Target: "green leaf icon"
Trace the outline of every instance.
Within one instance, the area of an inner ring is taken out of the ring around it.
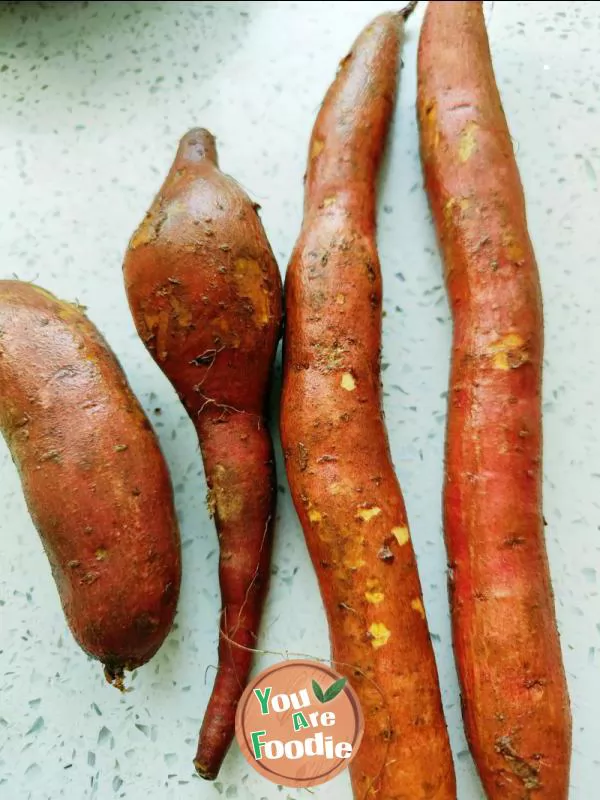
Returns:
[[[332,700],[340,694],[347,682],[345,677],[337,680],[324,692],[318,683],[314,679],[312,682],[313,691],[317,700],[322,703],[326,703]]]
[[[347,679],[344,677],[335,681],[326,691],[324,695],[324,702],[328,702],[334,699],[343,689],[347,682]]]
[[[325,702],[324,694],[319,684],[313,678],[312,682],[312,686],[315,696],[321,703]]]

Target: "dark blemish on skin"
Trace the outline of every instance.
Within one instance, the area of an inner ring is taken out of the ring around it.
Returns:
[[[136,629],[140,632],[146,634],[152,633],[158,629],[159,625],[159,620],[155,617],[143,611],[135,620],[134,624]]]
[[[302,472],[306,470],[308,463],[308,451],[305,445],[300,442],[297,446],[297,461],[299,470]]]
[[[374,266],[371,262],[367,262],[366,266],[367,274],[369,282],[374,283],[376,279],[376,271]]]
[[[538,678],[539,679],[527,679],[524,684],[527,689],[542,688],[546,685],[546,681]]]
[[[377,555],[379,559],[385,563],[390,565],[394,562],[395,558],[394,554],[386,543],[384,545],[379,551]]]
[[[522,782],[525,789],[529,791],[535,790],[541,788],[539,777],[539,767],[530,765],[527,760],[518,755],[512,744],[511,740],[509,736],[502,736],[497,739],[495,745],[496,752],[503,757],[508,764],[511,770]]]
[[[199,355],[190,361],[189,364],[193,366],[207,366],[212,365],[214,361],[217,354],[216,349],[210,349]]]
[[[161,598],[163,603],[169,603],[173,597],[175,589],[173,582],[168,582],[163,589],[162,598]]]
[[[514,536],[506,539],[504,543],[506,547],[513,549],[516,547],[523,545],[526,541],[525,537],[519,536]]]

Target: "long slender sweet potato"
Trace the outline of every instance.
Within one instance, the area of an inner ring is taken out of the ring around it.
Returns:
[[[180,587],[179,537],[169,475],[154,434],[117,361],[102,337],[79,307],[59,300],[39,287],[17,281],[0,281],[0,427],[19,471],[28,508],[44,544],[70,628],[81,647],[104,664],[107,680],[122,688],[123,671],[144,664],[159,648],[172,624]]]
[[[463,711],[468,739],[488,797],[509,800],[534,799],[565,800],[568,790],[571,726],[568,696],[556,626],[541,512],[541,385],[543,326],[538,270],[527,228],[524,197],[505,117],[495,82],[481,2],[431,2],[428,7],[420,39],[418,70],[418,111],[425,182],[442,251],[454,322],[454,333],[449,397],[444,510],[456,659],[462,685]]]
[[[363,742],[351,767],[355,796],[363,800],[439,800],[456,797],[454,772],[440,697],[437,673],[403,499],[391,460],[380,398],[380,361],[382,310],[382,284],[376,244],[376,179],[394,106],[404,14],[387,13],[377,18],[362,32],[340,68],[317,117],[310,142],[303,226],[290,262],[286,280],[286,319],[281,429],[289,484],[318,578],[328,618],[334,664],[349,678],[359,695],[367,724]]]
[[[268,581],[276,489],[272,445],[265,417],[267,395],[281,324],[281,279],[255,206],[239,185],[219,170],[214,139],[206,130],[196,129],[184,136],[169,173],[147,216],[131,240],[125,262],[125,277],[128,297],[140,336],[181,397],[198,433],[209,491],[209,509],[214,513],[220,545],[220,578],[222,605],[218,671],[200,735],[195,765],[200,777],[214,779],[233,737],[236,707],[247,680]]]

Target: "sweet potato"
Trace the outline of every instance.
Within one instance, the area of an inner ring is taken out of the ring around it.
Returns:
[[[19,281],[0,281],[0,427],[19,472],[27,505],[48,556],[68,623],[81,648],[104,664],[107,679],[122,689],[123,672],[142,665],[157,651],[171,627],[181,586],[179,536],[169,475],[156,438],[117,361],[102,337],[78,306],[61,301],[39,287]]]
[[[455,778],[439,690],[438,678],[403,499],[391,460],[380,397],[380,362],[382,311],[382,284],[376,242],[376,179],[395,102],[399,53],[403,31],[403,13],[385,13],[374,20],[360,35],[344,60],[319,112],[310,140],[303,226],[289,264],[286,281],[286,317],[281,429],[288,480],[318,579],[328,619],[334,665],[348,677],[360,697],[366,724],[364,740],[351,766],[354,795],[362,800],[415,800],[456,798]]]
[[[543,344],[542,304],[537,266],[527,227],[524,197],[510,136],[494,76],[481,2],[431,2],[428,7],[420,39],[418,62],[418,112],[425,183],[441,248],[454,323],[447,434],[444,509],[455,654],[462,687],[464,721],[471,750],[489,798],[565,800],[568,792],[571,732],[570,710],[558,636],[543,532],[542,495],[541,379]]]
[[[281,314],[281,278],[254,203],[234,180],[219,171],[214,138],[206,130],[196,129],[184,136],[171,169],[150,210],[130,242],[124,269],[128,297],[140,336],[179,395],[198,432],[209,493],[208,504],[215,517],[220,546],[220,581],[222,600],[218,671],[201,730],[195,765],[199,776],[214,780],[233,737],[237,704],[248,678],[268,581],[276,489],[272,444],[265,417],[271,372],[280,332]]]

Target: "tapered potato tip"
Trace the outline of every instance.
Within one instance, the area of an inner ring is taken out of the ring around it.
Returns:
[[[418,4],[418,0],[411,0],[411,2],[408,2],[399,12],[403,19],[403,20],[407,20],[411,15],[415,9]]]
[[[203,128],[193,128],[186,133],[180,141],[177,154],[177,161],[182,162],[197,162],[205,159],[218,166],[218,159],[216,145],[216,140],[212,133]]]
[[[116,688],[122,693],[126,692],[124,681],[124,668],[120,666],[105,665],[104,666],[104,674],[108,683]]]
[[[194,760],[194,765],[196,772],[200,778],[208,781],[212,781],[216,779],[218,772],[218,768],[216,771],[207,769],[207,766],[197,759]]]

